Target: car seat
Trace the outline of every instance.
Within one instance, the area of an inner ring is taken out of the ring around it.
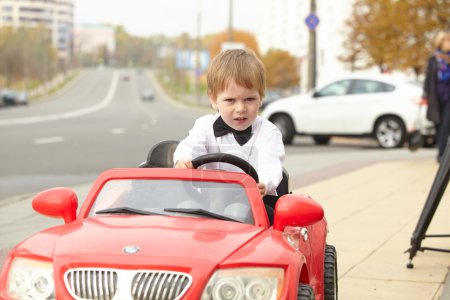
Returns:
[[[163,141],[158,143],[151,148],[147,156],[147,160],[139,165],[140,168],[172,168],[174,165],[173,159],[173,155],[178,145],[179,141],[173,140]]]

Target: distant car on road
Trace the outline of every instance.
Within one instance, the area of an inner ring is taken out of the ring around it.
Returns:
[[[122,76],[122,81],[129,81],[130,80],[130,76],[126,74],[125,74],[123,75]]]
[[[144,90],[141,95],[142,100],[154,100],[154,95],[153,90],[152,90],[148,88]]]
[[[311,135],[317,144],[328,144],[332,136],[369,136],[375,138],[381,148],[394,148],[403,146],[410,132],[417,128],[420,121],[421,132],[427,142],[434,137],[434,125],[425,118],[426,104],[421,100],[422,88],[416,83],[410,82],[391,75],[369,75],[353,74],[328,83],[307,94],[290,96],[271,103],[262,111],[262,116],[270,120],[280,129],[284,143],[290,144],[296,134]]]
[[[17,91],[9,89],[4,89],[0,91],[0,99],[2,103],[4,106],[21,105],[27,105],[28,103],[28,94],[24,91]]]

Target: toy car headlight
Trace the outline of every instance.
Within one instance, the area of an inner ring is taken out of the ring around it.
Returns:
[[[19,259],[14,259],[8,274],[8,294],[11,299],[49,299],[47,300],[55,299],[53,271],[53,266],[51,263],[28,259]]]
[[[212,276],[202,294],[201,300],[236,300],[240,299],[251,300],[275,300],[280,299],[284,280],[284,270],[281,268],[236,268],[234,269],[218,270]]]

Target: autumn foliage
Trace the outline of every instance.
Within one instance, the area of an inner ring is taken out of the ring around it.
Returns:
[[[296,58],[291,55],[286,51],[277,49],[270,49],[262,58],[264,64],[266,68],[267,80],[267,88],[277,88],[286,89],[294,87],[299,85],[299,66]]]
[[[347,52],[339,58],[353,70],[362,69],[375,66],[379,68],[381,72],[395,70],[413,70],[416,75],[423,74],[427,59],[432,52],[431,40],[436,31],[449,28],[450,23],[450,1],[445,0],[355,0],[351,17],[347,21],[347,38],[343,45]]]
[[[205,37],[205,44],[208,48],[210,53],[211,58],[215,57],[222,49],[222,45],[224,42],[228,42],[228,31],[225,31]],[[254,35],[248,32],[239,30],[233,30],[233,42],[244,43],[245,47],[251,49],[260,57],[258,46],[258,44]]]

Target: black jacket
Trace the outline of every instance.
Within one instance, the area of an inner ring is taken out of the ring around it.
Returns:
[[[428,61],[423,91],[423,98],[428,99],[428,107],[426,115],[428,119],[436,124],[440,124],[440,117],[441,105],[437,93],[437,76],[438,68],[437,61],[435,56],[431,56]]]

